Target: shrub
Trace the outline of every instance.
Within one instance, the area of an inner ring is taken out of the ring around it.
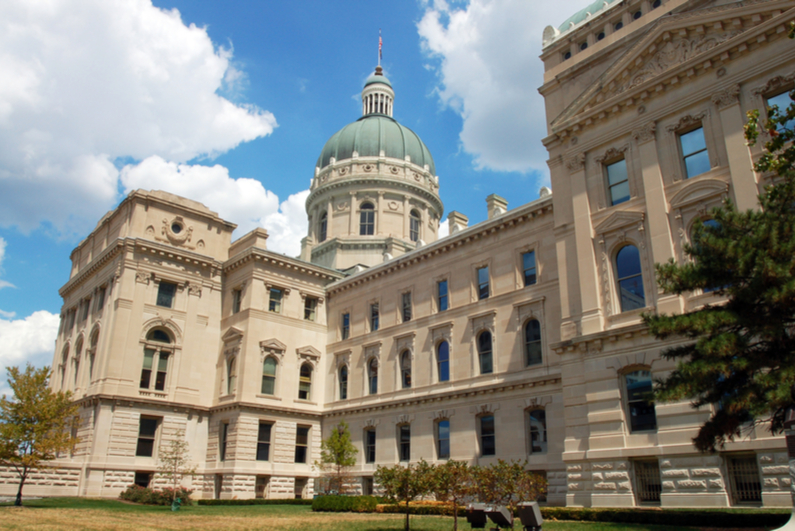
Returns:
[[[201,499],[197,500],[197,504],[203,506],[228,506],[265,505],[313,505],[313,500],[307,499],[262,499],[258,498],[256,499]]]
[[[379,499],[374,496],[348,496],[329,495],[325,496],[319,496],[314,499],[312,505],[312,510],[320,512],[375,512]]]
[[[166,506],[171,505],[173,499],[174,489],[170,488],[166,488],[157,490],[136,485],[131,485],[119,495],[120,499],[136,503],[151,505],[159,505]],[[190,497],[193,490],[180,487],[177,490],[177,496],[180,500],[182,505],[190,505],[193,503]]]

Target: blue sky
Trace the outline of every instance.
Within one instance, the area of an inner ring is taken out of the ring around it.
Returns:
[[[269,230],[271,249],[294,255],[306,227],[303,204],[317,157],[328,137],[360,116],[359,92],[376,64],[379,27],[383,37],[383,66],[396,91],[394,118],[419,134],[434,156],[446,212],[460,210],[474,223],[486,218],[485,197],[494,192],[508,199],[511,208],[535,199],[548,178],[541,139],[545,134],[543,101],[537,91],[542,79],[541,34],[545,25],[556,25],[590,2],[583,0],[555,3],[527,0],[333,2],[316,0],[288,2],[262,1],[178,0],[11,0],[0,7],[0,365],[50,364],[61,301],[57,290],[68,280],[70,251],[131,188],[160,188],[199,200],[240,226],[236,236],[260,224]]]

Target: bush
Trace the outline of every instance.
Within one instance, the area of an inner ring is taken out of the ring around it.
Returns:
[[[744,528],[777,527],[783,525],[791,515],[790,510],[783,511],[771,510],[747,511],[732,509],[705,510],[679,509],[609,509],[542,507],[541,511],[545,520],[558,520],[665,525],[679,527],[709,527]]]
[[[228,506],[265,505],[312,505],[314,500],[306,499],[199,499],[196,504],[203,506]]]
[[[312,510],[320,512],[375,512],[379,499],[374,496],[349,496],[328,495],[324,496],[319,496],[314,499],[312,505]]]
[[[166,488],[157,490],[136,485],[131,485],[119,495],[120,499],[136,503],[152,505],[170,506],[173,499],[174,489],[170,488]],[[190,505],[193,503],[190,497],[193,490],[180,487],[177,490],[177,496],[180,500],[182,505]]]

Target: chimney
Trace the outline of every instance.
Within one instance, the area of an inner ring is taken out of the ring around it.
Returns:
[[[468,217],[456,211],[452,211],[448,214],[447,218],[449,226],[449,233],[452,234],[463,230],[468,227]]]
[[[503,198],[495,194],[490,194],[486,199],[487,204],[488,220],[501,215],[507,212],[507,208],[508,202]]]

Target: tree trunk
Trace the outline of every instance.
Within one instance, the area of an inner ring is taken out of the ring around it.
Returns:
[[[405,531],[409,531],[410,529],[409,519],[410,515],[409,499],[407,497],[406,502],[406,516],[405,527]]]
[[[26,479],[27,473],[25,473],[20,476],[20,481],[19,486],[14,505],[17,506],[22,506],[22,490]]]
[[[457,522],[457,500],[453,499],[453,506],[454,526],[453,531],[458,531]]]

